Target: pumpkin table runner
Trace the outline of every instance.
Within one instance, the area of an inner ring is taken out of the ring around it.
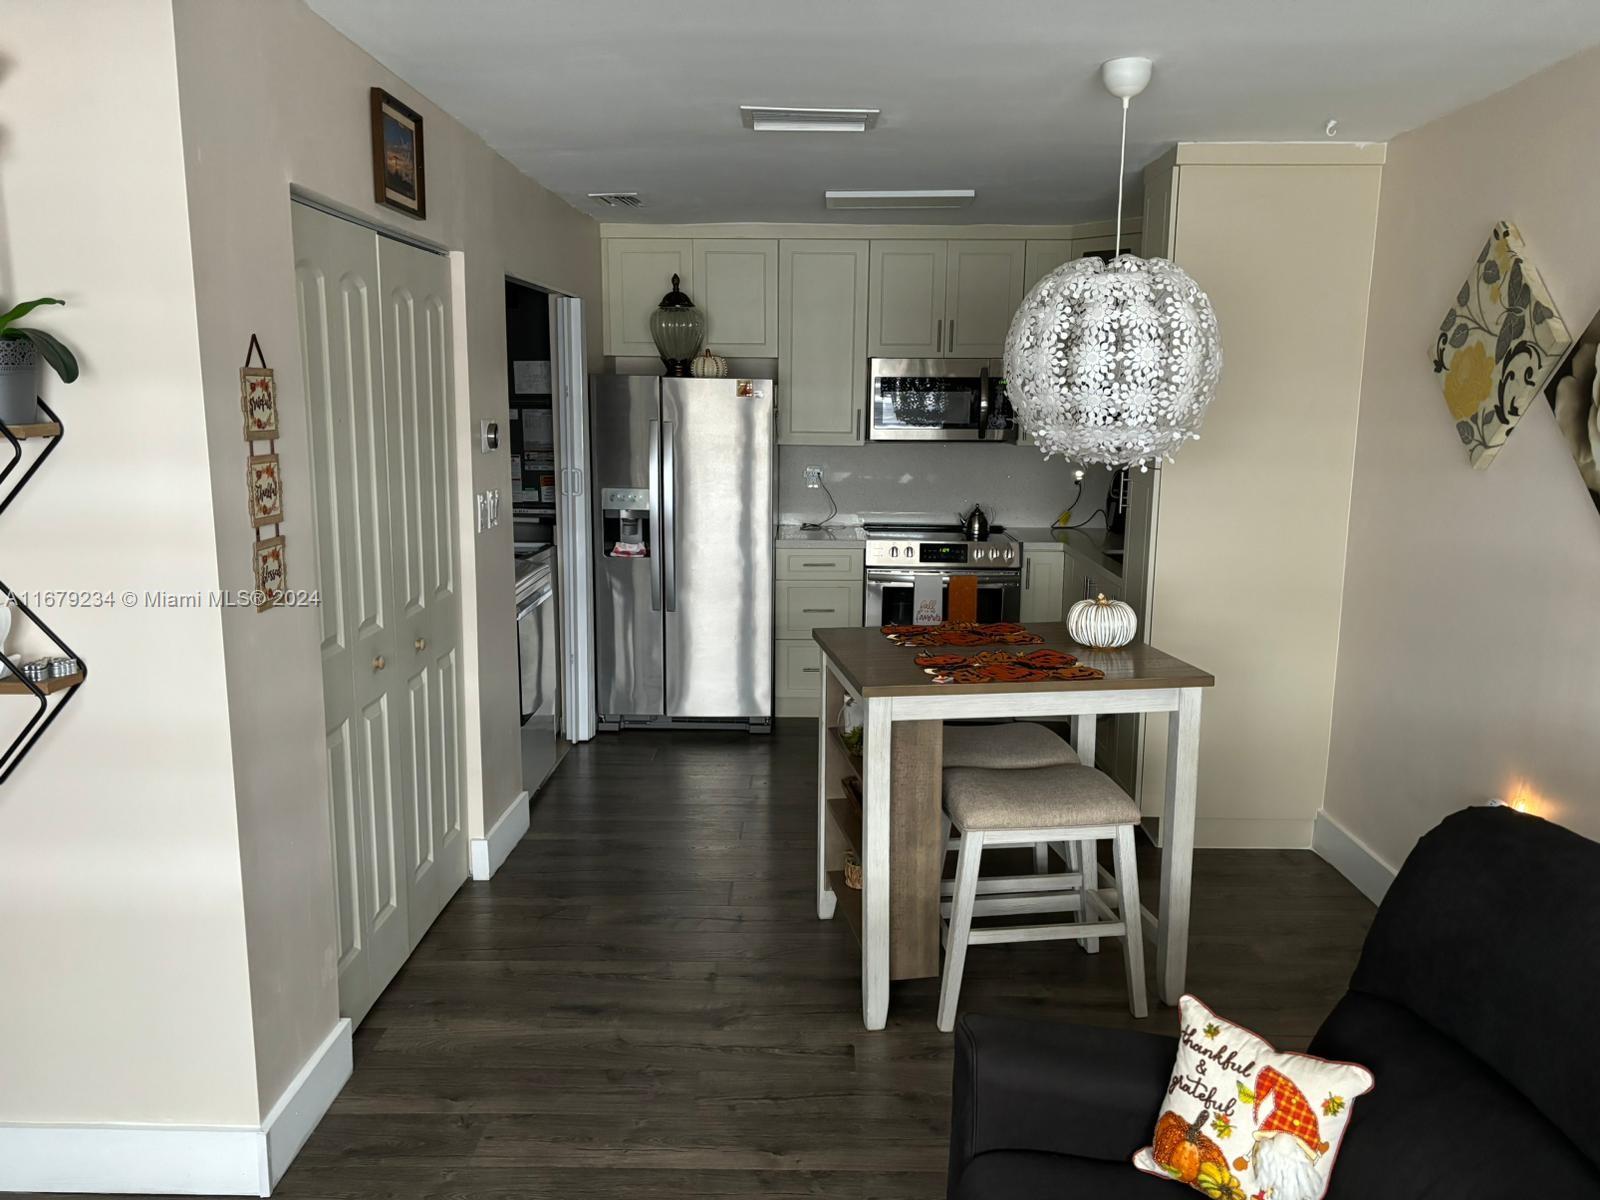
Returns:
[[[970,656],[958,654],[919,654],[914,660],[937,684],[956,684],[1034,682],[1104,678],[1104,671],[1083,665],[1072,654],[1049,648],[1042,648],[1025,652],[989,651]]]
[[[1022,625],[1008,622],[984,624],[959,621],[951,621],[936,625],[887,625],[882,627],[882,634],[897,644],[912,647],[937,646],[1027,645],[1041,643],[1044,638],[1029,631]]]

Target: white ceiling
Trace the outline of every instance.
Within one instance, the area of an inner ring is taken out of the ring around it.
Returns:
[[[643,221],[857,221],[862,214],[825,210],[824,189],[977,188],[978,200],[966,210],[884,215],[895,221],[1057,223],[1108,217],[1114,208],[1118,111],[1098,82],[1098,64],[1111,57],[1138,53],[1156,60],[1155,80],[1131,110],[1130,173],[1179,140],[1324,140],[1327,119],[1339,119],[1339,141],[1387,140],[1600,41],[1595,0],[839,0],[311,0],[311,7],[538,181],[604,219]],[[740,124],[739,104],[881,107],[879,128],[860,135],[754,133]],[[645,207],[631,211],[598,207],[586,192],[638,190]]]

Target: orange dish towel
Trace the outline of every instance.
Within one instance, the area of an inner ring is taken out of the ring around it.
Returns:
[[[950,577],[948,585],[947,610],[947,622],[975,622],[977,618],[977,577],[968,575],[955,575]]]

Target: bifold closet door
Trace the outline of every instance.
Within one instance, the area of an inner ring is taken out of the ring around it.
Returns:
[[[372,230],[296,203],[293,208],[297,287],[310,419],[318,578],[322,599],[322,659],[337,904],[341,1012],[360,1021],[469,873],[461,791],[460,614],[454,496],[454,405],[449,259],[381,236]]]
[[[382,361],[377,237],[374,232],[298,204],[292,206],[297,290],[308,404],[322,631],[322,663],[338,925],[340,1011],[359,1021],[410,954],[411,946],[404,722],[391,694],[389,664],[397,650],[397,627],[392,585],[388,423]]]
[[[454,506],[454,454],[449,261],[446,257],[380,236],[378,244],[386,422],[388,432],[393,574],[398,638],[392,668],[395,705],[405,727],[409,910],[416,941],[469,875],[460,783],[460,615]]]

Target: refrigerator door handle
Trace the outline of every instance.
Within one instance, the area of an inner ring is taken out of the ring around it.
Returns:
[[[663,563],[660,547],[662,542],[661,477],[661,421],[652,419],[649,423],[648,463],[649,483],[649,499],[648,510],[650,530],[646,546],[646,555],[650,560],[649,571],[652,611],[662,611],[662,579]]]
[[[674,422],[662,421],[662,475],[661,500],[663,511],[661,541],[663,565],[662,569],[665,606],[667,612],[677,612],[677,523],[676,518],[677,498],[676,439]]]

